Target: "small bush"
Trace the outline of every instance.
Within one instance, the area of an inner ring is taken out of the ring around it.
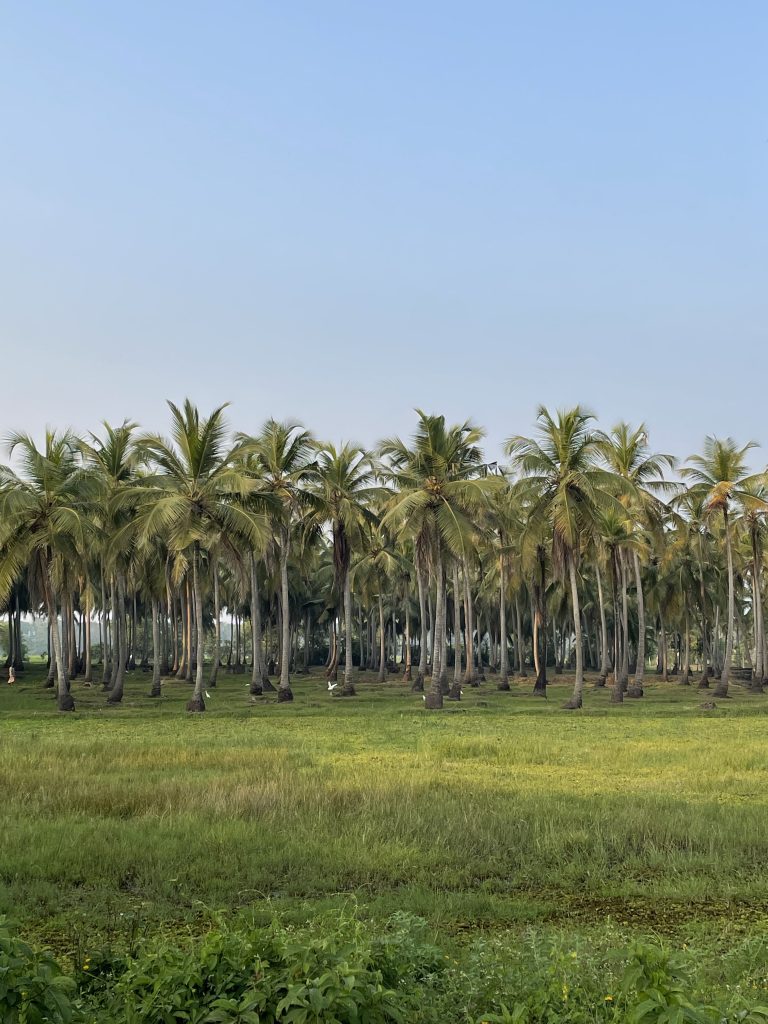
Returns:
[[[14,934],[5,918],[0,918],[0,1021],[4,1024],[68,1024],[73,1018],[73,1007],[69,997],[76,987],[73,979],[65,976],[54,959],[49,954],[36,952]]]

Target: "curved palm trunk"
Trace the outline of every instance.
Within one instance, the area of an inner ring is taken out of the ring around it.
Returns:
[[[153,663],[152,685],[149,697],[157,697],[161,696],[161,645],[159,611],[159,601],[153,596],[151,605],[152,613],[152,629]]]
[[[416,569],[420,615],[420,651],[419,664],[416,678],[412,686],[413,692],[423,692],[427,669],[427,648],[428,644],[427,631],[427,618],[426,599],[423,572],[421,568],[417,563]]]
[[[203,688],[204,660],[204,637],[202,591],[199,575],[199,546],[195,544],[192,560],[192,574],[196,635],[196,648],[195,686],[192,698],[187,704],[187,711],[200,712],[205,711]]]
[[[462,694],[461,683],[462,678],[461,627],[461,607],[460,586],[458,562],[454,561],[453,568],[454,619],[453,623],[454,639],[454,668],[453,683],[448,696],[453,700],[459,700]]]
[[[726,645],[720,681],[714,690],[714,696],[723,698],[727,697],[730,671],[733,653],[735,608],[733,556],[731,534],[727,510],[723,507],[723,514],[726,543],[728,579],[728,619],[726,635]]]
[[[290,685],[290,626],[288,564],[290,541],[289,531],[284,529],[280,553],[281,609],[280,681],[278,691],[278,702],[284,702],[293,701],[293,695]]]
[[[353,636],[352,603],[351,586],[349,566],[347,565],[344,570],[344,606],[345,650],[344,683],[342,691],[342,696],[354,696],[356,692],[353,679]]]
[[[573,556],[570,552],[568,558],[571,593],[571,601],[574,625],[575,643],[576,670],[573,694],[570,700],[563,707],[567,709],[576,709],[582,707],[583,691],[583,661],[581,616],[576,571]]]
[[[439,542],[436,544],[435,561],[435,574],[437,586],[435,613],[433,622],[434,632],[434,658],[432,670],[430,689],[425,699],[425,706],[429,709],[439,709],[443,707],[443,696],[441,682],[441,665],[439,661],[443,652],[443,639],[441,635],[444,618],[444,598],[445,592],[442,553]]]

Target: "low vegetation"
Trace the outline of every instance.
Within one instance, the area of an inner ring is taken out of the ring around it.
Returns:
[[[530,696],[530,682],[513,680],[509,693],[484,683],[436,717],[399,677],[358,676],[356,702],[329,695],[323,672],[298,680],[292,705],[269,695],[246,701],[246,680],[223,674],[204,717],[182,715],[191,685],[168,679],[160,699],[147,697],[147,673],[128,673],[121,708],[108,706],[96,688],[73,682],[78,711],[57,716],[40,667],[0,693],[3,744],[0,748],[0,906],[28,947],[3,932],[2,955],[18,960],[0,1003],[7,1014],[9,985],[48,1008],[17,1019],[116,1021],[478,1021],[757,1020],[766,1000],[768,893],[764,698],[740,687],[713,708],[695,688],[653,681],[644,700],[612,706],[608,689],[591,691],[589,706],[564,720],[558,707],[573,685],[567,677],[553,685],[547,702]]]

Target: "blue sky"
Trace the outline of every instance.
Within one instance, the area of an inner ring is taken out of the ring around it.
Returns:
[[[506,436],[530,430],[537,405],[589,404],[607,427],[617,419],[647,420],[654,445],[686,456],[708,432],[768,442],[766,389],[768,297],[768,4],[755,2],[398,2],[54,2],[6,3],[0,13],[0,95],[3,113],[0,170],[0,340],[4,389],[0,430],[70,424],[81,430],[128,415],[155,429],[166,424],[164,400],[191,396],[204,410],[229,399],[234,427],[255,431],[267,416],[300,418],[322,436],[372,442],[385,434],[411,431],[414,405],[487,426],[491,452]]]

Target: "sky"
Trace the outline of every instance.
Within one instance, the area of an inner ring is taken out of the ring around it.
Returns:
[[[607,428],[619,419],[647,422],[653,447],[686,457],[708,433],[768,443],[768,7],[763,0],[646,2],[443,0],[236,2],[6,0],[0,11],[0,437],[20,428],[39,435],[46,424],[86,430],[129,417],[154,430],[167,426],[166,399],[191,398],[204,412],[228,400],[233,428],[255,432],[268,416],[300,419],[322,438],[372,444],[385,435],[411,433],[415,406],[485,426],[490,458],[509,435],[531,432],[538,406],[588,405]]]

